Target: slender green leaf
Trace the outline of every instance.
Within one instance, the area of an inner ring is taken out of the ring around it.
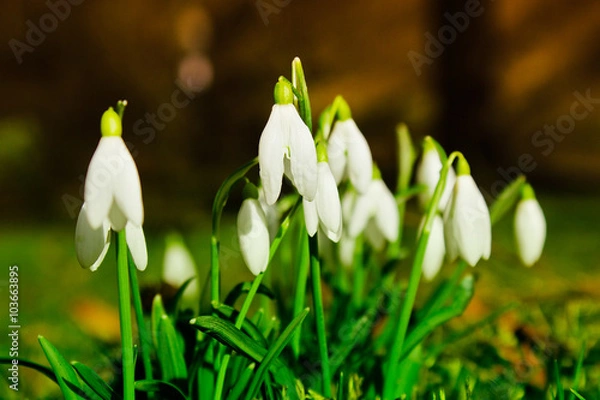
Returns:
[[[571,388],[570,390],[572,394],[573,394],[580,400],[586,400],[583,396],[578,393],[575,389]]]
[[[184,292],[189,285],[196,277],[192,277],[183,282],[183,283],[178,289],[174,297],[173,298],[172,305],[168,311],[172,314],[175,314],[179,308],[179,304],[181,301]]]
[[[559,400],[564,400],[564,389],[561,380],[559,368],[558,360],[554,360],[554,372],[556,384],[557,394],[556,398]]]
[[[245,369],[242,373],[240,377],[236,382],[232,388],[228,396],[228,399],[233,400],[237,400],[243,394],[256,367],[256,363],[250,363]]]
[[[93,370],[87,366],[79,362],[75,361],[71,363],[75,370],[81,378],[101,399],[106,400],[110,400],[116,398],[116,394],[108,384]]]
[[[266,339],[256,325],[249,320],[244,318],[241,329],[249,336],[256,341],[262,346],[266,348],[268,344]],[[213,308],[217,314],[222,316],[227,319],[233,322],[236,319],[239,312],[232,307],[227,305],[222,304],[217,306],[213,304]]]
[[[235,286],[230,292],[227,296],[224,302],[226,305],[233,306],[239,297],[244,293],[248,293],[252,285],[252,282],[242,282]],[[275,298],[275,295],[267,286],[260,284],[256,292],[266,296],[272,300]]]
[[[46,339],[42,336],[38,336],[38,340],[56,376],[57,381],[66,400],[83,398],[82,394],[84,393],[83,387],[82,387],[75,371],[72,367],[54,346]]]
[[[176,386],[170,383],[165,381],[155,380],[140,380],[135,382],[135,389],[139,391],[144,392],[152,393],[160,399],[179,400],[177,399],[188,400],[187,396]]]
[[[152,339],[154,343],[154,347],[158,349],[158,330],[162,316],[167,314],[166,313],[162,300],[162,296],[158,293],[153,300],[151,313],[151,317]]]
[[[18,367],[25,367],[30,368],[37,371],[41,373],[53,381],[58,384],[58,381],[54,372],[52,369],[34,362],[25,359],[19,358],[15,359],[18,363]],[[13,358],[0,357],[0,364],[9,364],[7,365],[13,364]]]
[[[521,189],[526,180],[525,177],[521,175],[507,186],[498,196],[490,206],[490,216],[492,225],[501,219],[514,205],[520,197]]]
[[[468,305],[474,293],[474,279],[472,275],[467,275],[462,280],[451,305],[431,314],[431,315],[417,325],[409,334],[403,347],[400,359],[402,359],[409,355],[413,348],[423,341],[432,331],[449,320],[462,314]]]
[[[157,353],[162,372],[162,379],[168,381],[187,378],[187,369],[180,340],[171,320],[167,315],[163,315],[159,323],[158,332],[158,342]]]
[[[252,399],[254,395],[258,390],[271,363],[276,360],[283,349],[288,343],[290,341],[295,330],[299,328],[304,319],[309,314],[309,308],[305,308],[303,312],[298,315],[284,330],[282,333],[269,349],[252,380],[246,398],[248,400]]]
[[[571,393],[569,396],[569,400],[573,400],[573,397],[577,394],[572,391],[577,390],[580,382],[581,372],[584,360],[586,347],[585,341],[581,347],[575,369],[573,380],[573,386],[571,389]]]

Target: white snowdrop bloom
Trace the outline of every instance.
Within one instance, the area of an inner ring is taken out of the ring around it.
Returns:
[[[428,241],[425,252],[422,268],[423,274],[426,280],[431,281],[438,273],[443,263],[446,251],[444,236],[444,229],[442,216],[436,213],[434,217]],[[425,220],[424,216],[419,231],[419,236],[421,235]]]
[[[399,215],[396,200],[381,178],[375,178],[371,182],[364,194],[360,194],[355,198],[351,213],[347,216],[348,220],[348,232],[351,237],[356,237],[364,231],[372,218],[377,229],[388,242],[392,242],[396,240],[398,236],[399,222]]]
[[[350,118],[336,122],[330,135],[328,141],[328,158],[331,171],[338,185],[346,176],[359,193],[363,193],[367,191],[372,178],[373,162],[370,148],[365,138],[352,118]]]
[[[237,217],[237,226],[238,236],[242,258],[250,270],[255,276],[265,271],[269,263],[270,242],[269,233],[265,214],[258,200],[253,198],[248,198],[243,201]]]
[[[174,234],[170,234],[166,239],[166,246],[163,263],[163,269],[162,280],[172,286],[178,288],[190,278],[194,278],[188,285],[183,293],[183,297],[186,307],[195,308],[199,299],[199,288],[197,278],[197,272],[196,265],[191,254],[185,245],[180,235]]]
[[[276,103],[272,109],[269,119],[260,137],[258,154],[259,162],[259,172],[267,204],[271,205],[275,203],[280,195],[283,175],[285,170],[288,177],[301,195],[311,201],[315,198],[317,183],[317,159],[314,141],[309,129],[302,120],[292,102],[293,96],[290,88],[282,82],[278,82],[275,91]]]
[[[424,143],[424,152],[418,165],[415,177],[417,183],[425,186],[425,190],[419,193],[418,198],[421,209],[425,210],[432,198],[437,184],[439,180],[442,167],[442,163],[440,159],[439,154],[432,142],[426,139]],[[439,204],[439,210],[443,211],[447,204],[456,180],[456,175],[453,168],[449,168],[445,186]]]
[[[453,261],[459,256],[474,267],[481,258],[488,259],[491,252],[491,224],[489,211],[484,199],[475,182],[470,174],[462,174],[457,177],[451,196],[444,213],[444,233],[449,261]]]
[[[79,262],[85,268],[96,270],[103,260],[111,240],[110,229],[117,231],[125,230],[126,239],[134,262],[139,270],[144,270],[147,265],[147,252],[144,234],[141,227],[143,222],[143,207],[140,181],[136,165],[121,136],[122,130],[120,117],[110,108],[102,115],[101,126],[102,136],[89,165],[85,181],[84,196],[84,204],[81,208],[76,227],[76,249]]]
[[[343,267],[349,268],[353,266],[354,260],[354,254],[356,246],[356,238],[349,235],[345,233],[343,233],[339,242],[339,258],[341,263]]]
[[[97,228],[92,227],[89,222],[88,207],[87,203],[84,203],[81,209],[77,220],[75,237],[76,251],[79,263],[82,267],[95,271],[103,261],[111,242],[111,225],[108,218],[101,222],[101,226]],[[127,245],[131,253],[134,263],[139,270],[145,270],[147,263],[147,252],[145,238],[142,228],[127,221],[125,228],[125,232]]]
[[[270,242],[274,239],[278,232],[280,226],[279,221],[280,221],[281,213],[277,207],[277,203],[269,205],[266,201],[264,190],[261,186],[258,190],[258,199],[261,206],[266,217],[268,229],[269,230]]]
[[[514,228],[519,258],[525,266],[530,267],[538,261],[542,253],[546,236],[546,221],[542,210],[537,200],[534,197],[521,199],[516,208],[514,223]]]
[[[342,232],[342,213],[340,200],[336,183],[327,162],[323,161],[318,163],[317,170],[317,192],[314,200],[310,201],[304,198],[303,203],[306,228],[310,236],[314,236],[317,231],[319,225],[331,241],[335,242],[339,242]]]

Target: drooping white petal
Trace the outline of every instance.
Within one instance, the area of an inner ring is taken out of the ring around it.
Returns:
[[[346,145],[348,153],[347,167],[349,179],[359,193],[363,193],[367,191],[372,178],[373,171],[372,156],[368,143],[352,118],[339,123],[344,125]]]
[[[328,141],[327,149],[328,161],[331,171],[338,185],[344,177],[346,166],[346,144],[344,135],[340,132],[339,121],[334,126],[334,127]]]
[[[369,220],[373,215],[375,210],[374,209],[376,205],[376,198],[371,190],[369,190],[365,193],[357,196],[355,200],[353,209],[349,219],[348,230],[349,236],[356,237],[364,231]]]
[[[364,231],[364,235],[366,240],[376,251],[380,251],[384,249],[386,239],[381,231],[377,225],[374,219],[370,219],[367,224]]]
[[[148,259],[146,244],[144,233],[141,226],[135,225],[131,222],[128,222],[125,227],[126,241],[134,263],[139,271],[146,270]]]
[[[426,280],[431,281],[438,273],[444,261],[445,251],[444,230],[442,217],[438,214],[435,214],[431,230],[424,257],[422,268],[423,274]],[[424,221],[424,217],[419,231],[422,231]]]
[[[545,241],[546,235],[546,221],[542,210],[537,200],[533,199],[526,199],[519,202],[515,211],[514,228],[517,246],[518,254],[522,262],[525,266],[529,267],[536,263],[541,256]]]
[[[339,255],[340,261],[343,266],[348,268],[352,266],[354,261],[354,255],[356,243],[356,238],[349,235],[343,234],[340,240],[339,245]]]
[[[276,205],[270,205],[266,203],[264,190],[261,186],[259,189],[259,202],[267,219],[269,233],[271,242],[275,237],[279,228],[279,222],[280,214]]]
[[[292,180],[300,195],[310,201],[314,200],[317,189],[317,161],[316,150],[313,138],[308,128],[301,119],[291,104],[294,112],[289,115],[291,126],[291,130],[288,138],[290,165],[290,171],[292,176]]]
[[[259,162],[259,171],[262,184],[264,189],[266,202],[270,205],[274,204],[277,200],[281,191],[282,180],[284,169],[283,161],[284,153],[284,143],[288,140],[286,136],[288,132],[284,127],[284,122],[282,119],[282,111],[279,105],[274,105],[271,112],[269,119],[260,137],[258,154]]]
[[[342,215],[341,204],[336,183],[327,162],[320,162],[318,165],[318,188],[315,200],[317,207],[318,214],[321,225],[327,236],[331,241],[336,242],[340,240],[342,229]]]
[[[381,179],[377,179],[372,182],[374,194],[374,199],[376,202],[376,206],[374,207],[376,224],[379,229],[387,241],[393,242],[398,238],[399,224],[399,214],[396,199]]]
[[[90,162],[86,176],[84,188],[84,201],[87,205],[87,209],[86,213],[89,220],[90,225],[95,229],[99,228],[107,217],[110,208],[113,201],[114,183],[114,171],[119,168],[119,158],[114,156],[118,151],[120,137],[102,137],[99,142]]]
[[[244,200],[238,214],[237,222],[238,238],[243,259],[250,270],[255,276],[265,271],[268,265],[270,245],[266,217],[258,201],[259,200],[249,198]]]
[[[425,186],[425,191],[421,192],[418,197],[420,207],[424,210],[430,202],[436,187],[439,180],[442,164],[437,151],[435,150],[425,151],[417,168],[416,177],[416,182]],[[445,187],[439,203],[439,210],[443,211],[445,209],[452,192],[456,179],[456,175],[453,168],[450,168],[447,178]]]
[[[197,277],[196,266],[194,261],[190,253],[184,244],[182,238],[178,235],[172,234],[167,237],[167,243],[164,258],[162,280],[174,287],[178,288],[189,279]],[[199,295],[199,287],[196,279],[194,279],[187,286],[183,294],[184,299],[197,299]],[[191,300],[186,306],[190,307],[197,305]]]
[[[143,224],[144,214],[140,180],[137,168],[132,156],[122,139],[118,136],[119,142],[117,146],[118,152],[116,156],[119,160],[120,168],[114,172],[114,200],[127,219],[135,225],[140,226]]]
[[[482,258],[487,259],[491,251],[491,223],[488,208],[482,195],[473,179],[470,175],[462,175],[458,177],[444,217],[444,227],[447,250],[451,260],[455,255],[455,250],[469,265],[473,266]]]
[[[98,229],[91,226],[87,213],[87,204],[84,202],[79,214],[76,226],[75,238],[76,252],[79,263],[84,268],[88,268],[92,271],[96,270],[102,262],[108,250],[110,242],[110,229],[108,221],[104,221]]]
[[[311,237],[314,236],[317,231],[319,223],[319,219],[318,214],[316,201],[309,201],[304,198],[303,203],[304,215],[307,232]]]

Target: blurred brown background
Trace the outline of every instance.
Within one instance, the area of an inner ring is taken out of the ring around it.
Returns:
[[[543,190],[597,191],[600,174],[600,40],[600,3],[592,0],[573,2],[500,0],[378,1],[319,2],[314,0],[190,1],[173,2],[130,0],[117,3],[82,0],[4,2],[0,22],[0,77],[0,215],[4,221],[63,220],[77,214],[82,180],[99,137],[99,120],[103,111],[122,97],[129,100],[124,123],[124,139],[130,143],[140,170],[149,224],[169,223],[183,226],[209,210],[212,198],[222,179],[237,166],[256,155],[258,139],[271,108],[273,86],[279,75],[289,76],[291,59],[297,55],[303,59],[314,111],[318,113],[338,94],[343,94],[351,105],[355,118],[372,146],[374,157],[392,182],[394,171],[394,125],[405,120],[415,136],[434,135],[450,150],[462,149],[474,165],[474,174],[491,195],[520,169]]]

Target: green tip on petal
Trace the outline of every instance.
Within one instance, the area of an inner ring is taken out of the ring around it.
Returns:
[[[470,167],[466,159],[465,159],[462,155],[458,157],[456,172],[457,176],[465,175],[469,175],[471,174]]]
[[[521,198],[524,200],[536,199],[535,193],[531,185],[527,183],[525,184],[524,184],[521,190]]]
[[[103,137],[114,136],[122,136],[122,128],[121,119],[111,106],[102,116],[101,121],[101,133]]]
[[[247,181],[243,189],[242,194],[243,198],[246,199],[248,198],[257,199],[259,198],[259,194],[258,189],[254,184],[249,181]]]
[[[340,121],[344,121],[352,118],[352,116],[350,108],[348,104],[343,97],[338,95],[334,100],[334,104],[337,110],[337,116]]]
[[[373,170],[372,179],[375,180],[380,180],[382,179],[381,172],[377,165],[374,162],[373,165]]]
[[[280,79],[275,85],[274,94],[275,103],[281,105],[292,104],[294,99],[293,91],[290,83],[284,80]]]
[[[430,136],[426,136],[423,140],[423,151],[424,153],[430,151],[437,151],[435,143],[432,137]]]

